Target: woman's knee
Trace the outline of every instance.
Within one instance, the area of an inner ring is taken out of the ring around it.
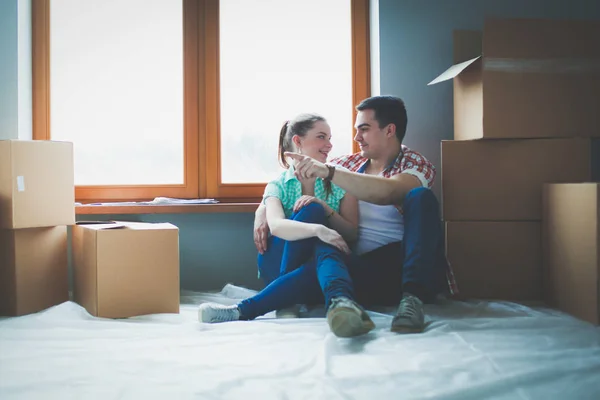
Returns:
[[[292,215],[292,219],[297,221],[313,223],[325,223],[325,209],[321,204],[313,202],[303,207]]]

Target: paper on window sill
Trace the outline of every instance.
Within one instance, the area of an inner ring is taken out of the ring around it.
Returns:
[[[80,203],[75,203],[76,206],[129,206],[152,205],[181,205],[204,204],[215,204],[220,202],[214,199],[182,199],[163,197],[156,197],[153,201],[139,202],[117,202],[95,203],[84,204]]]

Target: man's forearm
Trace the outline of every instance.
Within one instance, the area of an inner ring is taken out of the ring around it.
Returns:
[[[406,194],[415,187],[414,177],[408,175],[399,179],[393,179],[370,175],[352,172],[342,169],[337,169],[334,174],[332,182],[344,189],[349,193],[353,195],[359,200],[381,205],[400,204],[404,201]]]
[[[401,173],[390,178],[386,178],[358,173],[348,171],[344,169],[336,169],[333,171],[333,167],[327,165],[302,154],[287,152],[284,154],[296,161],[296,175],[306,178],[319,177],[323,179],[331,178],[332,172],[333,174],[332,182],[344,189],[359,200],[381,205],[402,204],[407,193],[414,188],[421,186],[419,179],[412,175]]]

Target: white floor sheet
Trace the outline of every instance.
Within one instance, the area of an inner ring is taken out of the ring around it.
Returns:
[[[504,302],[447,302],[426,306],[428,327],[424,334],[400,335],[389,331],[393,310],[368,311],[377,325],[374,331],[360,338],[340,339],[331,334],[320,310],[312,311],[311,318],[275,319],[273,313],[254,321],[241,321],[210,325],[198,323],[196,306],[205,300],[230,304],[254,292],[227,284],[220,293],[182,293],[181,313],[177,315],[154,315],[121,320],[94,318],[76,303],[68,302],[33,315],[0,319],[0,400],[23,399],[170,399],[370,399],[600,399],[600,329],[558,312]]]

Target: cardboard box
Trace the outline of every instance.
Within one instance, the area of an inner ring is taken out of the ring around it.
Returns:
[[[73,144],[68,142],[13,140],[0,140],[0,229],[16,229],[68,225],[75,224],[75,204],[73,150]]]
[[[163,223],[105,222],[100,223],[80,222],[73,229],[73,257],[74,299],[94,316],[110,318],[123,318],[141,315],[163,313],[179,313],[180,288],[179,275],[179,247],[178,228],[172,224]]]
[[[66,225],[58,227],[22,229],[16,230],[0,229],[0,316],[18,316],[37,312],[69,300],[68,285],[67,236]]]
[[[514,301],[543,301],[541,239],[541,222],[446,222],[446,250],[448,261],[452,265],[460,290],[460,297]]]
[[[456,141],[441,141],[441,170],[443,217],[446,221],[463,221],[486,220],[497,221],[542,220],[542,184],[547,183],[582,182],[598,181],[600,177],[600,169],[598,163],[600,152],[600,140],[594,139],[573,138],[569,139],[478,140]]]
[[[600,185],[596,183],[583,183],[579,184],[550,184],[544,186],[544,196],[543,243],[545,275],[544,286],[547,300],[550,305],[596,325],[600,324],[600,262],[599,258],[600,244]]]
[[[454,95],[454,138],[458,140],[486,138],[541,138],[564,137],[600,137],[600,30],[600,21],[517,19],[487,18],[484,23],[483,33],[472,31],[455,31],[454,36],[454,65],[432,81],[430,85],[453,79]]]

